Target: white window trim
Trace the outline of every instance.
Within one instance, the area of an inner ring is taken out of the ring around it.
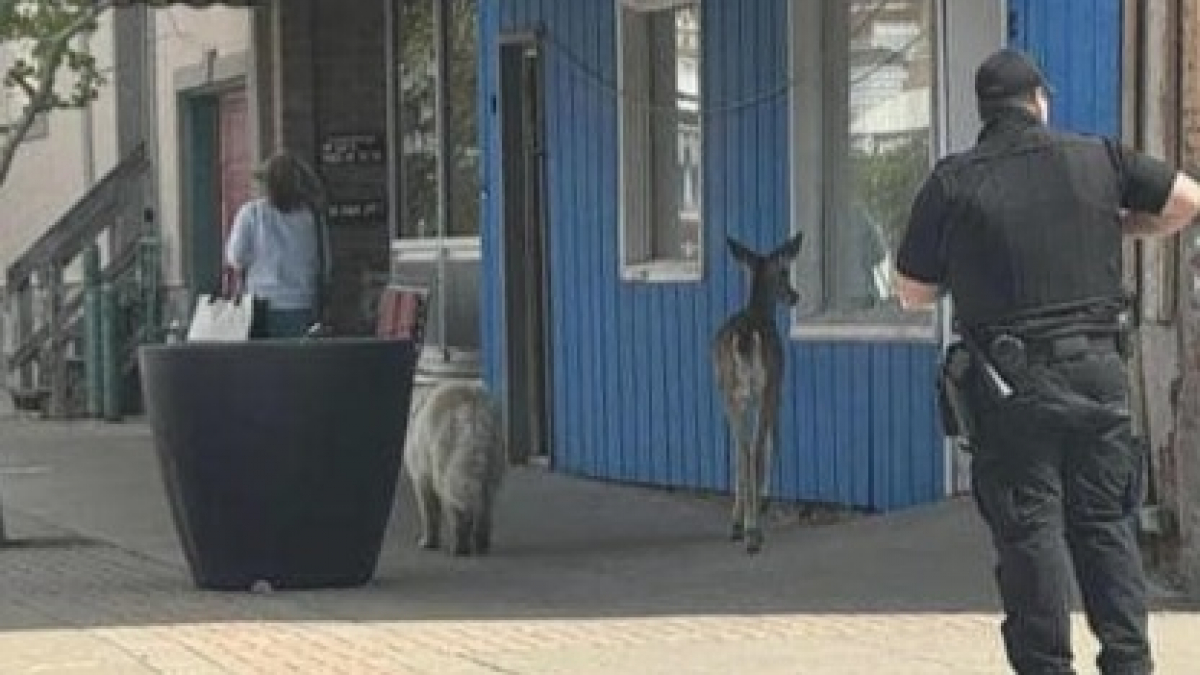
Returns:
[[[702,264],[679,261],[654,261],[639,263],[623,263],[622,278],[627,281],[659,283],[685,283],[699,281],[702,277]]]
[[[691,4],[694,0],[618,0],[618,5],[627,7],[630,9],[641,12],[649,12],[666,10],[675,8],[684,5]]]
[[[883,342],[895,342],[936,343],[938,339],[936,331],[937,320],[930,320],[929,325],[868,323],[856,324],[815,324],[805,323],[792,312],[793,319],[789,331],[789,336],[792,340],[817,342],[826,341],[851,342],[859,341],[876,343]]]
[[[622,10],[627,9],[641,12],[665,10],[687,5],[703,5],[702,0],[613,0],[615,13],[618,107],[618,248],[620,259],[620,278],[627,282],[656,283],[689,283],[702,281],[704,276],[705,244],[704,190],[703,171],[705,152],[701,151],[701,179],[699,196],[701,221],[698,237],[700,255],[696,262],[673,260],[652,260],[630,261],[628,213],[631,208],[627,200],[626,167],[630,165],[629,152],[625,142],[628,124],[625,99],[624,44]],[[703,51],[704,35],[704,23],[701,19],[701,73],[704,67]],[[701,114],[704,107],[704,88],[701,82]],[[647,240],[651,234],[647,228],[639,236]],[[642,244],[643,250],[649,250],[651,244],[646,240]],[[640,216],[645,223],[650,221],[649,215]],[[703,122],[702,124],[702,149],[704,141]]]
[[[439,250],[445,251],[446,260],[481,260],[481,238],[474,236],[460,236],[441,239],[426,237],[417,237],[402,239],[392,239],[390,247],[394,255],[404,259],[423,260],[432,260],[437,258]]]
[[[815,111],[802,102],[824,99],[826,68],[803,68],[801,64],[824,63],[826,51],[821,41],[795,39],[801,26],[823,25],[822,3],[806,0],[790,0],[788,4],[788,73],[791,84],[788,107],[789,172],[791,233],[805,230],[805,243],[793,269],[793,282],[801,291],[802,301],[790,313],[789,338],[798,341],[850,341],[935,343],[939,341],[940,311],[931,311],[927,322],[921,324],[889,323],[867,321],[860,323],[823,323],[818,312],[825,293],[826,264],[825,256],[826,200],[827,189],[824,182],[825,126],[824,105]],[[933,0],[935,28],[939,52],[942,48],[941,34],[944,0]],[[944,98],[943,58],[935,59],[939,101]],[[943,129],[935,127],[931,155],[940,147]],[[943,125],[942,115],[935,115],[934,125]]]

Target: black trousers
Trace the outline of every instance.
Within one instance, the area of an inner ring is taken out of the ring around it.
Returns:
[[[1020,675],[1073,674],[1069,616],[1072,576],[1077,581],[1089,624],[1102,646],[1098,664],[1103,675],[1143,675],[1152,671],[1147,626],[1147,588],[1137,542],[1135,516],[1141,499],[1144,454],[1132,435],[1131,420],[1125,414],[1100,426],[1078,425],[1034,413],[1023,404],[998,403],[983,408],[973,468],[974,495],[980,512],[990,528],[998,557],[997,578],[1005,615],[1002,631],[1009,662]],[[1125,368],[1117,352],[1084,353],[1068,361],[1041,364],[1031,370],[1034,376],[1049,376],[1089,400],[1127,411],[1128,391]]]

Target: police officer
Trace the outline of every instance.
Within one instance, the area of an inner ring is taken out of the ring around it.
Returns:
[[[1008,660],[1018,674],[1074,674],[1069,629],[1069,591],[1072,573],[1078,582],[1089,624],[1103,646],[1097,663],[1104,675],[1141,675],[1152,670],[1147,624],[1147,589],[1134,528],[1144,456],[1132,433],[1125,367],[1121,354],[1122,236],[1169,235],[1190,224],[1200,207],[1200,187],[1188,176],[1111,140],[1048,129],[1049,86],[1035,63],[1020,51],[1005,49],[987,58],[976,71],[976,94],[983,127],[974,148],[939,161],[918,193],[897,258],[897,292],[905,308],[928,308],[945,291],[953,301],[956,330],[970,340],[975,386],[969,388],[975,419],[973,490],[978,509],[991,531],[998,558],[997,579],[1005,616],[1002,629]]]

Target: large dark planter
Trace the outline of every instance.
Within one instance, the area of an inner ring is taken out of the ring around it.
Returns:
[[[411,341],[364,339],[267,340],[238,343],[195,343],[143,347],[140,353],[143,390],[162,472],[181,543],[197,586],[213,589],[247,589],[262,580],[277,588],[361,586],[373,576],[392,505],[402,455],[416,356]]]

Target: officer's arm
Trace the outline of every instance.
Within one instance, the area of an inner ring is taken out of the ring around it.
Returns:
[[[1188,226],[1200,212],[1200,184],[1184,173],[1178,172],[1175,176],[1165,204],[1158,214],[1135,211],[1126,212],[1123,222],[1124,233],[1130,236],[1146,237],[1170,235]]]
[[[940,290],[939,286],[918,281],[906,276],[902,273],[897,272],[895,290],[902,307],[907,310],[922,310],[931,308],[937,300]]]
[[[949,216],[947,190],[944,180],[935,174],[925,181],[915,198],[906,231],[897,251],[893,290],[904,310],[919,310],[928,309],[936,302],[945,273],[945,262],[942,255],[946,224]]]

